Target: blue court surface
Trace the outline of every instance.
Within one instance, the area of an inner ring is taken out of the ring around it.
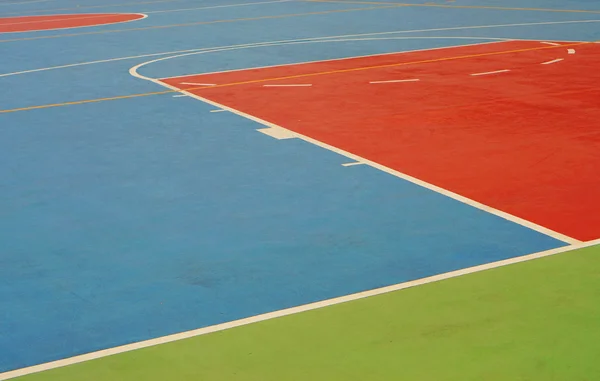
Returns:
[[[22,16],[91,13],[143,13],[149,17],[126,23],[43,31],[0,33],[0,355],[0,373],[207,326],[573,244],[571,240],[476,207],[368,165],[342,166],[349,158],[301,139],[277,139],[257,131],[262,124],[229,111],[217,112],[214,106],[131,75],[130,68],[147,62],[186,53],[197,53],[141,65],[139,75],[156,78],[396,52],[422,50],[503,40],[592,41],[600,39],[600,7],[596,1],[527,1],[527,8],[548,8],[591,12],[502,9],[524,7],[522,1],[440,1],[401,6],[395,2],[194,0],[144,1],[57,0],[37,1],[0,0],[0,18],[18,19]]]

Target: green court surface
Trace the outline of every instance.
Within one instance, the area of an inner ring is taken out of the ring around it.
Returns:
[[[600,363],[597,359],[600,347],[600,245],[485,271],[412,288],[184,340],[125,353],[19,378],[23,381],[216,380],[270,381],[299,380],[348,381],[407,380],[430,381],[511,380],[554,381],[600,380]]]

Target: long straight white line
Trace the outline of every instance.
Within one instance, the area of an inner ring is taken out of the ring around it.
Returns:
[[[495,28],[523,26],[546,25],[584,23],[599,23],[600,19],[594,20],[580,20],[543,22],[529,23],[504,24],[469,26],[442,28],[407,30],[354,34],[328,36],[320,37],[285,40],[234,45],[206,48],[198,48],[183,50],[128,56],[105,59],[54,66],[47,67],[0,74],[0,77],[12,76],[44,71],[53,70],[89,65],[150,57],[191,52],[206,51],[218,49],[248,46],[268,45],[272,44],[305,41],[313,41],[350,37],[369,36],[412,33],[436,31],[458,30],[467,29],[478,29]],[[524,39],[503,38],[503,40],[528,40]],[[567,42],[583,42],[581,41],[564,41]]]
[[[147,64],[162,60],[160,59],[140,64],[131,68],[129,72],[134,77],[150,81],[175,91],[186,93],[192,97],[214,106],[217,108],[227,110],[233,113],[268,127],[286,131],[291,134],[310,143],[333,152],[334,152],[358,162],[362,162],[387,173],[446,196],[468,205],[474,207],[512,222],[526,227],[564,242],[572,244],[579,243],[581,241],[532,222],[497,209],[427,182],[354,154],[320,141],[298,133],[251,115],[189,92],[183,91],[158,79],[147,77],[138,73],[138,69]]]
[[[402,80],[392,80],[378,81],[374,81],[368,82],[371,84],[378,84],[393,83],[412,82],[417,82],[421,80],[419,79],[406,79]]]
[[[264,321],[362,299],[444,280],[514,264],[550,256],[600,244],[600,239],[592,241],[571,245],[499,261],[476,266],[388,286],[303,305],[254,316],[229,322],[139,342],[107,349],[20,369],[0,374],[0,381],[67,366],[122,353],[199,336]]]
[[[200,10],[216,9],[223,8],[240,7],[256,5],[268,4],[289,2],[292,0],[275,0],[273,1],[267,1],[248,3],[244,3],[228,4],[213,6],[208,6],[188,8],[177,9],[161,10],[157,11],[143,12],[146,14],[154,14],[169,13],[185,11]]]

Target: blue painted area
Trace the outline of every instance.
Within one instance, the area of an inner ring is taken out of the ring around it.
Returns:
[[[5,370],[230,320],[483,263],[556,247],[562,243],[368,167],[341,167],[347,159],[298,140],[278,141],[253,130],[259,125],[228,113],[209,113],[210,107],[192,99],[165,96],[4,115],[0,133],[1,171],[0,234],[2,245],[0,272],[0,325],[6,329],[0,340],[0,369]]]
[[[209,113],[212,107],[190,98],[174,98],[169,94],[139,98],[6,114],[0,116],[0,372],[96,350],[191,329],[444,272],[557,247],[563,243],[366,166],[341,167],[348,159],[299,140],[278,141],[254,131],[263,126],[229,113]],[[1,73],[93,60],[197,48],[311,37],[480,25],[592,19],[595,15],[425,8],[396,8],[126,32],[6,42],[0,42]],[[417,39],[307,44],[248,49],[191,56],[144,67],[142,73],[158,77],[181,74],[297,62],[479,42],[476,38],[597,39],[597,23],[411,32],[414,37],[459,36],[469,39]],[[141,58],[1,78],[0,109],[163,90],[159,86],[130,77],[128,68],[152,58]],[[175,23],[354,8],[360,5],[291,2],[278,4],[161,14],[126,27],[170,25]],[[199,3],[186,0],[120,7],[123,12],[185,8]],[[67,0],[8,6],[0,2],[0,13],[67,6]],[[17,34],[24,37],[60,34],[56,32]],[[583,1],[572,1],[565,8],[581,8]],[[80,5],[99,5],[97,1],[81,0]],[[113,25],[89,31],[122,28]],[[115,7],[100,8],[95,11],[116,11]],[[209,0],[205,6],[224,3]],[[18,38],[13,33],[0,39]],[[558,2],[543,2],[547,8]]]

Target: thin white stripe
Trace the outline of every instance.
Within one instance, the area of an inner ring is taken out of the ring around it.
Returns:
[[[495,74],[500,73],[507,72],[511,71],[509,69],[506,69],[502,70],[487,72],[477,73],[469,74],[472,76],[479,76]]]
[[[259,315],[247,318],[211,326],[171,335],[135,343],[103,350],[21,369],[0,374],[0,381],[62,367],[87,361],[144,348],[181,340],[259,322],[321,308],[409,288],[500,267],[550,256],[600,244],[600,239],[596,240],[567,246],[491,263],[481,265],[410,281],[376,289],[357,293],[313,303]]]

